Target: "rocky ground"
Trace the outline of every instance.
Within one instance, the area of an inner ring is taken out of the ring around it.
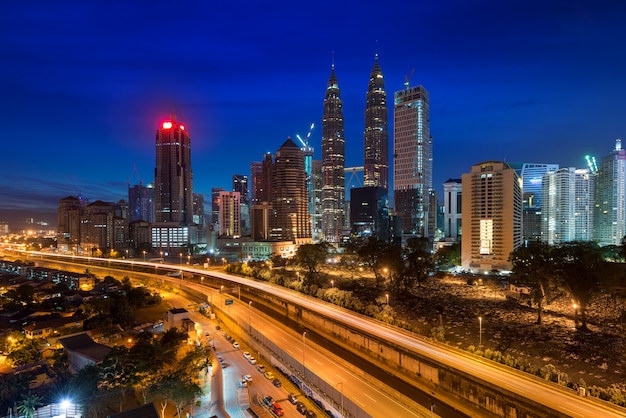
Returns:
[[[546,308],[542,325],[536,325],[537,314],[524,297],[508,291],[502,282],[485,278],[483,285],[467,285],[467,278],[458,276],[448,276],[440,279],[433,279],[409,293],[405,292],[398,294],[389,291],[390,303],[394,317],[408,323],[413,330],[427,337],[432,337],[432,329],[443,323],[445,343],[464,349],[482,344],[482,349],[496,350],[523,360],[540,368],[549,364],[568,375],[570,383],[583,379],[587,385],[606,387],[614,384],[626,389],[626,355],[626,340],[624,330],[619,318],[621,308],[607,295],[596,298],[588,311],[589,331],[583,332],[574,327],[574,312],[571,299],[564,295],[551,302]],[[362,291],[347,282],[342,283],[364,301],[381,302],[381,292],[365,291],[370,286],[361,286]],[[478,336],[482,327],[482,339]]]

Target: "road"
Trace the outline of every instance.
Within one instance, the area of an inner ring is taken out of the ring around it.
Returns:
[[[415,353],[435,360],[450,367],[466,373],[504,389],[504,393],[508,391],[550,408],[566,416],[577,417],[624,417],[626,414],[624,408],[613,408],[589,398],[583,398],[566,389],[526,374],[506,368],[456,349],[424,340],[398,329],[339,307],[282,287],[265,282],[260,282],[215,271],[208,272],[204,270],[185,266],[171,266],[186,272],[213,276],[228,281],[269,293],[318,313],[338,322],[346,324],[366,334],[375,335]],[[134,261],[134,263],[154,267],[154,264]],[[188,284],[199,289],[200,285]],[[40,254],[49,256],[48,252]]]

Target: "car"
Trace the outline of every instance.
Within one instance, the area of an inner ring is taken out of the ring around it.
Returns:
[[[250,356],[250,352],[246,351],[244,351],[243,354],[244,357],[248,359],[250,359],[251,355]]]
[[[220,363],[224,363],[222,362],[224,361],[222,356],[218,356],[217,358]]]
[[[280,417],[284,415],[284,412],[279,403],[274,403],[271,408],[271,410],[276,416]]]
[[[274,400],[273,397],[268,395],[263,398],[263,402],[269,407],[270,407],[274,404]]]
[[[246,387],[247,387],[248,383],[245,379],[241,379],[239,382],[239,386],[243,388]]]
[[[305,413],[305,417],[308,418],[316,418],[317,416],[315,412],[311,410],[307,410]]]
[[[216,325],[215,329],[219,331],[220,329],[221,331],[221,327],[218,325]]]
[[[245,375],[243,376],[244,380],[248,381],[246,382],[251,382],[253,380],[252,376],[248,374],[249,375]]]
[[[223,362],[221,364],[221,368],[223,368],[223,369],[227,367],[227,363]]]
[[[257,360],[252,356],[251,355],[248,359],[249,363],[253,365],[257,363]]]
[[[262,373],[265,373],[265,366],[261,364],[257,364],[257,370]]]
[[[304,403],[303,403],[299,401],[296,404],[296,408],[301,415],[303,415],[307,412],[307,408]]]
[[[277,387],[281,387],[282,385],[281,381],[277,378],[275,378],[272,380],[272,384]]]
[[[290,403],[295,405],[298,401],[297,400],[297,396],[294,394],[289,392],[288,397],[287,397]]]
[[[240,347],[239,343],[235,341],[234,343],[233,341],[233,347],[237,349],[241,348]]]
[[[272,371],[268,371],[264,373],[265,378],[269,380],[271,380],[275,378],[275,376]]]

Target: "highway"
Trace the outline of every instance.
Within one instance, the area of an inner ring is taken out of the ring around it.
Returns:
[[[431,358],[442,364],[461,371],[552,409],[565,416],[576,417],[626,417],[625,409],[608,407],[602,403],[575,395],[572,391],[519,372],[498,365],[453,348],[423,340],[413,335],[380,322],[339,307],[282,287],[220,272],[179,265],[160,265],[170,268],[200,275],[211,276],[274,295],[289,302],[300,305],[340,323],[346,324],[369,335],[375,335],[415,353]],[[134,260],[125,262],[156,268],[154,264]],[[52,254],[31,252],[31,254],[49,257]],[[100,261],[106,263],[106,258]]]

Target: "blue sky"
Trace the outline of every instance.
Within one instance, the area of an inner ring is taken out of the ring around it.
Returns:
[[[564,166],[583,166],[585,153],[601,157],[613,149],[615,138],[626,137],[626,29],[626,6],[613,1],[400,1],[268,2],[156,1],[27,1],[5,3],[0,19],[0,113],[5,149],[0,180],[0,220],[46,213],[53,218],[60,198],[79,193],[89,200],[113,201],[127,198],[127,183],[153,182],[155,159],[155,133],[160,121],[174,112],[191,134],[194,191],[209,195],[212,187],[230,188],[232,173],[249,174],[250,163],[277,149],[288,136],[304,135],[312,122],[316,123],[310,140],[319,159],[324,94],[333,56],[344,106],[347,166],[362,165],[365,93],[375,53],[379,55],[389,102],[411,72],[411,85],[423,84],[430,94],[430,115],[434,149],[434,186],[438,191],[446,179],[460,177],[471,165],[488,159],[554,163]]]

